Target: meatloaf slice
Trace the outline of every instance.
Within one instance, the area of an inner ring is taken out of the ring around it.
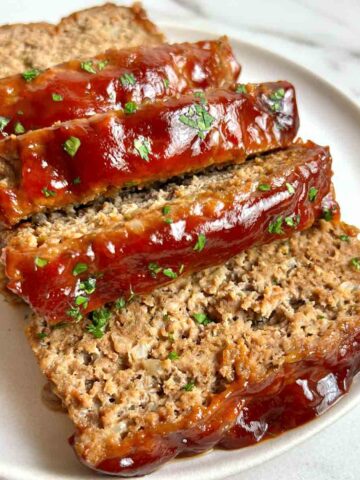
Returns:
[[[324,410],[346,390],[360,365],[360,245],[354,228],[321,220],[318,226],[270,244],[246,250],[223,265],[183,278],[146,296],[133,298],[128,302],[122,301],[103,309],[98,317],[54,329],[42,317],[33,317],[26,332],[41,369],[51,382],[76,426],[73,443],[77,456],[91,468],[126,476],[147,473],[182,452],[193,453],[209,449],[220,442],[224,448],[245,445],[272,433],[276,416],[285,411],[282,425],[289,428]],[[258,421],[259,428],[248,442],[252,426],[245,422],[250,411],[250,420]],[[254,402],[265,401],[263,410],[250,410]]]
[[[8,288],[29,303],[35,311],[53,322],[80,320],[83,315],[121,296],[127,297],[150,291],[183,275],[219,264],[252,245],[265,243],[310,227],[321,215],[332,216],[337,206],[329,197],[331,189],[331,157],[328,149],[308,142],[256,159],[239,166],[231,166],[221,171],[214,170],[164,185],[160,188],[120,195],[111,201],[84,208],[67,215],[62,213],[40,218],[37,223],[27,223],[10,233],[3,252],[3,259],[9,281]]]

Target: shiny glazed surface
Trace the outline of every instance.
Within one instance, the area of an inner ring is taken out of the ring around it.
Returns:
[[[44,209],[54,209],[73,203],[84,203],[102,193],[111,194],[114,190],[134,184],[144,184],[157,180],[163,180],[186,172],[199,170],[210,165],[221,164],[231,161],[241,163],[250,155],[289,145],[297,133],[299,122],[294,88],[287,81],[261,84],[249,84],[245,87],[245,93],[221,89],[210,90],[205,94],[189,94],[160,102],[143,105],[137,112],[129,114],[119,111],[95,116],[90,119],[74,120],[46,129],[36,131],[0,142],[0,158],[8,180],[0,190],[0,220],[9,225],[16,223],[22,218]],[[78,145],[70,145],[74,138]]]
[[[228,387],[226,391],[215,396],[208,407],[193,413],[179,425],[162,425],[144,434],[140,433],[118,445],[109,446],[105,449],[104,458],[97,466],[85,464],[99,471],[126,477],[150,473],[167,461],[180,454],[194,454],[203,452],[217,446],[226,449],[242,448],[270,438],[309,421],[322,414],[348,391],[353,379],[360,369],[360,335],[358,332],[349,336],[341,346],[329,351],[313,354],[294,363],[285,363],[281,370],[268,378],[255,384],[236,382]]]
[[[9,282],[7,287],[28,302],[36,312],[52,323],[73,320],[68,308],[75,307],[80,317],[122,296],[130,300],[134,295],[146,293],[183,275],[217,265],[255,244],[263,244],[308,228],[322,215],[324,207],[336,214],[337,206],[329,193],[331,189],[331,157],[328,149],[309,142],[304,145],[296,145],[289,149],[287,155],[266,179],[272,188],[268,191],[261,191],[251,178],[245,187],[241,181],[225,180],[217,182],[217,191],[204,189],[191,196],[168,202],[171,209],[168,215],[164,215],[163,208],[146,209],[118,226],[111,223],[108,228],[81,237],[75,240],[70,239],[59,244],[51,253],[46,244],[26,250],[10,245],[4,249],[3,257]],[[90,278],[96,280],[96,287],[87,297],[87,302],[76,308],[78,296],[85,296],[80,284]],[[279,217],[283,218],[281,228],[275,231],[271,227]],[[316,198],[310,201],[309,194],[311,187],[317,190]],[[45,260],[47,264],[40,266],[35,264],[38,257]],[[291,226],[283,220],[288,216],[295,220]],[[84,267],[81,273],[74,273],[79,263]],[[293,185],[295,191],[289,191],[287,183]],[[202,245],[198,244],[201,238],[206,240]],[[171,223],[165,221],[170,216]]]
[[[138,103],[160,99],[182,93],[189,89],[198,88],[219,87],[233,84],[239,75],[240,67],[235,59],[230,45],[225,36],[218,40],[155,46],[144,46],[128,49],[112,49],[91,59],[73,60],[47,69],[33,78],[28,72],[0,79],[0,116],[9,121],[0,131],[0,138],[17,132],[15,123],[20,122],[25,131],[33,130],[49,126],[56,122],[91,116],[97,113],[123,109],[126,103],[130,101]],[[133,79],[127,75],[133,75]]]

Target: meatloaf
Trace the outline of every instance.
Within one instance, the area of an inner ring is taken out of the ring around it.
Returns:
[[[337,210],[337,204],[331,200],[331,157],[328,149],[308,142],[258,158],[239,166],[230,166],[222,171],[215,170],[180,179],[178,183],[169,183],[154,189],[120,195],[111,201],[96,204],[68,214],[61,213],[40,217],[37,223],[25,223],[9,234],[3,254],[9,289],[27,301],[35,311],[54,323],[81,319],[84,314],[122,296],[127,297],[150,291],[179,277],[220,263],[254,244],[265,243],[310,227],[319,216],[333,217]]]
[[[0,221],[11,225],[25,217],[45,209],[54,209],[73,203],[84,203],[103,193],[110,194],[112,190],[132,184],[142,184],[164,179],[211,165],[229,162],[242,163],[250,155],[289,145],[296,135],[299,123],[294,88],[287,82],[243,85],[240,91],[217,89],[206,92],[202,91],[144,105],[136,112],[117,111],[94,116],[88,119],[73,120],[51,127],[4,139],[0,143]]]
[[[0,138],[10,134],[22,134],[29,130],[50,126],[56,122],[91,116],[97,113],[121,109],[130,112],[136,110],[139,103],[176,95],[192,88],[220,87],[234,84],[239,74],[240,69],[227,39],[224,37],[219,40],[156,46],[149,45],[120,50],[111,49],[92,58],[69,61],[43,71],[32,68],[17,75],[0,79]]]
[[[346,391],[360,366],[360,244],[356,237],[357,230],[345,225],[322,220],[316,227],[270,244],[246,250],[223,265],[183,278],[148,295],[118,302],[101,310],[97,316],[60,328],[52,328],[44,318],[34,316],[28,328],[29,339],[40,366],[65,406],[76,428],[72,442],[77,455],[86,465],[104,472],[127,476],[148,473],[180,453],[198,453],[219,444],[224,448],[243,446],[292,427],[324,411]]]

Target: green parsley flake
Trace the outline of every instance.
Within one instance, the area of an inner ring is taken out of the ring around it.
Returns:
[[[93,61],[89,60],[90,61],[81,62],[80,67],[81,65],[81,69],[87,72],[92,74],[96,74],[96,71],[93,64]]]
[[[35,79],[41,72],[40,70],[34,68],[26,71],[22,73],[22,77],[26,80],[25,81],[29,82]]]
[[[185,385],[184,385],[183,389],[188,392],[191,392],[193,390],[195,386],[195,382],[192,380],[191,380]]]
[[[72,136],[70,136],[65,142],[63,146],[64,150],[72,157],[74,157],[76,154],[81,144],[81,142],[79,138]]]
[[[162,211],[164,215],[168,215],[170,212],[171,211],[171,207],[169,205],[165,205],[162,210]]]
[[[89,277],[89,278],[79,283],[79,289],[89,295],[93,293],[96,289],[96,278],[92,277]]]
[[[119,310],[125,308],[126,305],[126,301],[124,297],[119,297],[115,302],[115,308]]]
[[[137,108],[137,104],[135,102],[129,101],[131,102],[127,102],[124,107],[124,110],[126,114],[131,114],[135,112],[136,112]]]
[[[74,266],[72,273],[74,276],[78,276],[78,275],[87,271],[88,269],[88,265],[84,263],[80,262]]]
[[[169,353],[168,358],[168,359],[172,360],[176,360],[179,359],[179,354],[177,352],[173,351]]]
[[[359,257],[355,257],[351,259],[351,262],[350,262],[353,267],[358,271],[360,271],[360,259]]]
[[[42,190],[43,195],[47,198],[51,197],[55,197],[56,196],[56,192],[45,187]]]
[[[338,238],[342,241],[346,242],[350,242],[350,237],[348,235],[344,234],[341,235],[340,234]]]
[[[271,190],[271,186],[268,184],[259,184],[258,186],[258,190],[261,191],[267,191]]]
[[[48,334],[44,332],[40,332],[36,334],[37,338],[40,338],[38,339],[42,340],[48,336]]]
[[[59,102],[63,101],[63,96],[61,94],[57,93],[52,93],[52,100],[55,102]]]
[[[110,60],[101,60],[103,61],[99,61],[97,65],[98,70],[101,71],[108,65],[109,61]]]
[[[206,237],[204,234],[200,233],[198,236],[197,241],[193,249],[194,251],[198,251],[199,252],[203,250],[206,244]]]
[[[152,276],[155,277],[156,277],[156,275],[162,271],[162,267],[161,267],[156,263],[150,263],[148,264],[148,268],[150,271]]]
[[[140,136],[134,140],[134,146],[136,150],[142,159],[146,161],[149,161],[149,153],[151,153],[151,142],[149,138],[146,138],[142,136]]]
[[[91,324],[87,326],[88,332],[92,334],[96,338],[100,338],[104,335],[106,327],[109,321],[111,314],[107,308],[103,307],[93,312],[92,313]]]
[[[288,183],[286,183],[286,186],[288,191],[292,196],[295,192],[295,189],[292,184]]]
[[[285,95],[285,91],[284,88],[280,88],[270,95],[269,98],[271,100],[272,104],[271,103],[271,108],[274,112],[278,112],[281,110],[282,106],[282,101]]]
[[[205,95],[206,94],[202,91],[197,91],[195,92],[194,93],[194,97],[199,99],[200,103],[202,104],[206,104],[207,102]]]
[[[169,86],[169,82],[168,78],[164,78],[163,81],[164,87],[167,89]]]
[[[170,218],[166,218],[164,221],[166,222],[164,223],[172,224],[173,222],[174,221]]]
[[[246,95],[247,91],[246,84],[237,84],[236,87],[235,92],[238,93],[245,93]]]
[[[10,121],[10,119],[6,117],[2,116],[0,116],[0,131],[1,133],[6,126],[7,126]]]
[[[135,85],[136,81],[134,74],[130,73],[126,73],[122,75],[121,74],[120,79],[122,86],[131,86]]]
[[[17,121],[14,126],[14,133],[18,135],[21,134],[25,133],[25,129],[23,125],[22,126],[21,122]]]
[[[81,306],[85,309],[86,309],[88,305],[88,301],[89,301],[87,297],[80,295],[75,298],[75,305],[77,306]]]
[[[178,117],[181,123],[196,130],[199,138],[204,139],[206,134],[214,123],[215,118],[210,115],[207,111],[203,105],[195,104],[189,108],[187,114],[183,114]]]
[[[173,268],[166,268],[164,269],[163,270],[163,274],[168,277],[173,279],[177,278],[178,274],[171,269]]]
[[[268,229],[269,233],[273,234],[277,234],[280,235],[284,233],[282,227],[283,219],[280,215],[279,217],[269,224]]]
[[[285,218],[285,223],[292,228],[296,228],[299,225],[300,221],[300,215],[293,215]]]
[[[211,321],[211,319],[204,313],[194,313],[192,316],[197,323],[205,326],[209,324]]]
[[[36,256],[34,260],[35,265],[40,268],[41,268],[45,267],[48,263],[48,260],[41,257]]]
[[[327,221],[331,221],[333,217],[333,214],[331,210],[327,208],[324,208],[323,211],[323,218]]]
[[[314,188],[316,187],[311,187],[309,190],[308,197],[310,201],[310,202],[314,202],[316,198],[318,193],[318,189]]]
[[[77,322],[79,322],[83,317],[83,316],[80,311],[80,309],[77,305],[77,307],[71,307],[66,313],[67,315]]]
[[[74,178],[72,183],[75,185],[80,184],[81,182],[81,181],[80,177],[75,177],[77,178]]]

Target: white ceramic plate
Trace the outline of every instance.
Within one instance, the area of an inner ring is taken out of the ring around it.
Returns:
[[[94,474],[83,467],[78,463],[66,441],[72,432],[72,425],[65,415],[49,411],[41,402],[40,394],[44,381],[39,372],[23,333],[23,313],[1,301],[0,346],[0,377],[1,381],[0,404],[0,479],[13,480],[34,480],[79,479],[94,478]],[[238,58],[243,67],[241,81],[259,81],[287,79],[296,85],[301,121],[301,137],[313,139],[321,144],[330,144],[334,160],[335,182],[344,219],[351,223],[360,225],[360,202],[360,163],[358,157],[360,146],[359,128],[360,122],[360,110],[339,91],[307,70],[275,54],[239,40],[227,28],[209,24],[207,31],[192,30],[174,23],[161,26],[171,41],[192,41],[212,37],[225,32],[229,35]],[[220,480],[268,460],[305,440],[346,413],[360,401],[360,381],[354,383],[350,393],[333,407],[328,413],[308,424],[274,439],[246,449],[231,452],[217,451],[196,458],[174,461],[147,478],[154,480]]]

